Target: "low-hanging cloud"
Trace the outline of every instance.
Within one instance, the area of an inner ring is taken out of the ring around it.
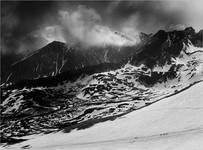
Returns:
[[[188,26],[192,26],[198,31],[203,28],[203,21],[202,23],[203,13],[202,9],[203,1],[201,0],[163,0],[155,1],[157,0],[147,1],[125,1],[120,0],[116,1],[84,1],[70,2],[66,1],[62,2],[53,1],[33,2],[30,5],[30,2],[2,2],[1,17],[1,28],[2,32],[1,37],[1,54],[25,54],[38,49],[55,40],[68,43],[68,44],[79,43],[89,46],[101,46],[106,44],[119,46],[138,43],[139,39],[138,36],[139,32],[154,33],[161,29],[172,30],[176,29],[181,30]]]
[[[82,5],[79,5],[76,10],[71,12],[67,10],[59,11],[59,14],[61,18],[62,23],[62,27],[69,32],[71,36],[79,41],[83,44],[87,45],[88,46],[98,46],[109,45],[122,46],[135,44],[139,41],[138,37],[132,36],[127,37],[121,35],[117,32],[112,30],[108,26],[102,25],[102,19],[100,15],[92,8],[88,8]]]
[[[62,29],[61,26],[57,25],[52,25],[54,26],[47,26],[35,32],[36,33],[32,36],[37,37],[39,37],[43,38],[46,42],[47,43],[54,42],[52,41],[57,41],[66,42],[63,31],[63,27]]]

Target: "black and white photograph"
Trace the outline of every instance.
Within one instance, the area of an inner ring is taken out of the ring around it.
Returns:
[[[203,0],[58,0],[0,0],[1,7],[0,28],[1,33],[0,44],[0,97],[0,150],[129,150],[203,150]]]

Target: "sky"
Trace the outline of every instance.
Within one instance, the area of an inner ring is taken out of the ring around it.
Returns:
[[[25,55],[38,49],[53,41],[58,41],[65,42],[69,44],[81,43],[87,46],[101,46],[105,44],[108,44],[120,46],[139,42],[139,38],[138,36],[140,32],[150,33],[154,33],[161,29],[168,30],[178,29],[177,30],[183,29],[188,26],[192,26],[198,32],[203,26],[203,10],[202,12],[203,1],[199,0],[163,0],[155,1],[157,0],[145,1],[117,1],[112,1],[1,1],[1,55]],[[131,42],[123,40],[115,32],[115,31],[129,37]]]

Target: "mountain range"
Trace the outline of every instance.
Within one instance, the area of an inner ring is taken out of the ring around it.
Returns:
[[[70,132],[73,128],[82,129],[87,128],[98,122],[109,120],[113,120],[117,117],[138,109],[145,107],[172,95],[176,94],[203,80],[203,30],[196,33],[192,26],[180,31],[173,30],[168,32],[161,30],[154,34],[140,34],[141,43],[134,45],[119,47],[107,45],[102,47],[94,47],[70,46],[64,43],[55,41],[14,63],[7,72],[2,77],[2,81],[6,84],[2,84],[0,109],[2,118],[1,127],[1,133],[4,142],[11,143],[18,142],[18,138],[29,135],[59,131]]]

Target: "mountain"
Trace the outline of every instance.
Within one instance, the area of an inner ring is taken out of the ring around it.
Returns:
[[[201,47],[203,45],[199,44],[202,43],[202,31],[195,33],[194,29],[190,27],[189,27],[182,31],[175,31],[167,32],[163,30],[158,31],[155,35],[152,36],[148,42],[141,47],[141,51],[140,52],[135,54],[133,58],[132,63],[136,65],[139,64],[144,64],[150,68],[152,68],[156,65],[160,65],[162,66],[166,64],[166,63],[170,63],[171,58],[179,56],[181,52],[185,50],[186,46],[190,44],[192,44],[197,47]]]
[[[195,33],[194,29],[190,27],[185,29],[184,31],[174,31],[170,32],[160,31],[154,35],[142,33],[142,31],[139,35],[141,42],[136,45],[124,46],[120,47],[112,46],[107,45],[102,47],[83,47],[78,45],[74,46],[70,46],[64,43],[55,41],[27,56],[20,60],[15,62],[11,67],[2,74],[2,83],[7,82],[7,83],[12,82],[11,83],[19,81],[25,79],[34,79],[47,76],[54,76],[63,72],[67,71],[80,69],[84,67],[96,65],[104,63],[120,63],[124,64],[129,61],[132,55],[135,55],[133,59],[134,64],[141,62],[142,64],[143,58],[147,60],[149,65],[155,65],[154,60],[155,62],[158,58],[161,63],[165,63],[166,58],[164,58],[167,55],[168,58],[175,55],[182,48],[182,43],[186,43],[187,38],[197,46],[201,46],[202,35],[202,31]],[[118,35],[132,42],[132,39],[128,38],[127,36],[120,33],[116,32]],[[163,49],[169,49],[173,54],[166,50],[160,50]],[[137,52],[141,52],[138,55]],[[161,55],[165,55],[163,58]],[[175,45],[170,45],[172,43]]]
[[[108,62],[111,63],[119,63],[122,61],[132,53],[133,49],[129,47],[129,48],[122,48],[119,52],[117,47],[113,47],[109,46],[105,47],[94,47],[88,48],[74,47],[70,47],[64,43],[54,41],[41,49],[37,51],[33,54],[13,64],[11,70],[9,77],[8,82],[15,82],[24,79],[32,79],[47,76],[54,76],[61,73],[65,71],[82,68],[88,66],[90,66]],[[4,76],[3,81],[7,80]],[[128,51],[123,50],[128,49]]]
[[[32,65],[39,58],[39,62],[44,60],[43,64],[48,61],[51,65],[56,57],[54,54],[58,54],[58,58],[64,57],[65,60],[70,61],[72,65],[64,63],[63,68],[67,65],[71,68],[63,71],[59,71],[61,67],[55,67],[54,77],[51,73],[48,77],[42,77],[35,79],[26,79],[7,86],[3,86],[1,92],[1,100],[0,109],[2,121],[1,124],[1,134],[5,142],[9,143],[18,142],[19,137],[43,133],[46,134],[52,132],[60,131],[69,132],[74,129],[82,129],[90,127],[96,123],[108,120],[113,120],[130,112],[146,107],[167,97],[170,97],[187,89],[199,82],[203,81],[203,49],[200,44],[202,39],[200,38],[202,31],[195,33],[193,28],[187,28],[182,31],[172,31],[168,32],[161,30],[155,34],[151,35],[136,47],[123,47],[119,50],[115,47],[108,47],[108,59],[104,59],[104,55],[107,49],[101,48],[94,49],[95,51],[76,49],[70,50],[70,48],[65,52],[60,55],[56,52],[57,47],[63,47],[67,49],[67,44],[56,42],[52,43],[38,51],[31,56],[15,64],[14,66],[19,64],[23,65],[28,63]],[[48,48],[59,45],[53,49],[54,53]],[[44,59],[40,58],[45,54]],[[88,62],[84,66],[83,62]],[[77,67],[83,64],[83,67]],[[50,72],[51,69],[46,72]],[[97,59],[92,58],[97,57]]]
[[[147,66],[145,67],[151,70],[151,75],[150,77],[146,76],[141,76],[140,79],[149,84],[152,83],[157,83],[157,81],[166,81],[168,77],[169,78],[173,78],[177,77],[178,71],[181,68],[186,64],[182,63],[176,63],[177,59],[184,59],[186,60],[188,55],[196,57],[195,55],[202,54],[203,50],[200,43],[202,43],[203,39],[202,38],[202,31],[197,32],[196,34],[194,29],[190,27],[189,27],[182,31],[174,31],[168,32],[161,30],[159,31],[148,40],[146,44],[141,47],[141,51],[140,51],[133,56],[131,60],[131,64],[138,66],[141,65],[141,64]],[[159,68],[159,72],[155,72],[156,68]],[[167,67],[167,70],[163,69]],[[194,60],[195,64],[196,60]],[[194,52],[189,52],[192,51]]]
[[[64,43],[55,41],[38,50],[33,54],[22,59],[14,63],[11,67],[10,72],[2,76],[2,81],[12,82],[16,82],[25,79],[33,79],[46,76],[54,76],[63,72],[67,71],[80,69],[85,67],[90,66],[96,65],[104,63],[116,63],[127,62],[126,58],[133,54],[137,46],[126,46],[120,47],[112,46],[94,47],[90,47],[84,48],[80,46],[70,46]]]

